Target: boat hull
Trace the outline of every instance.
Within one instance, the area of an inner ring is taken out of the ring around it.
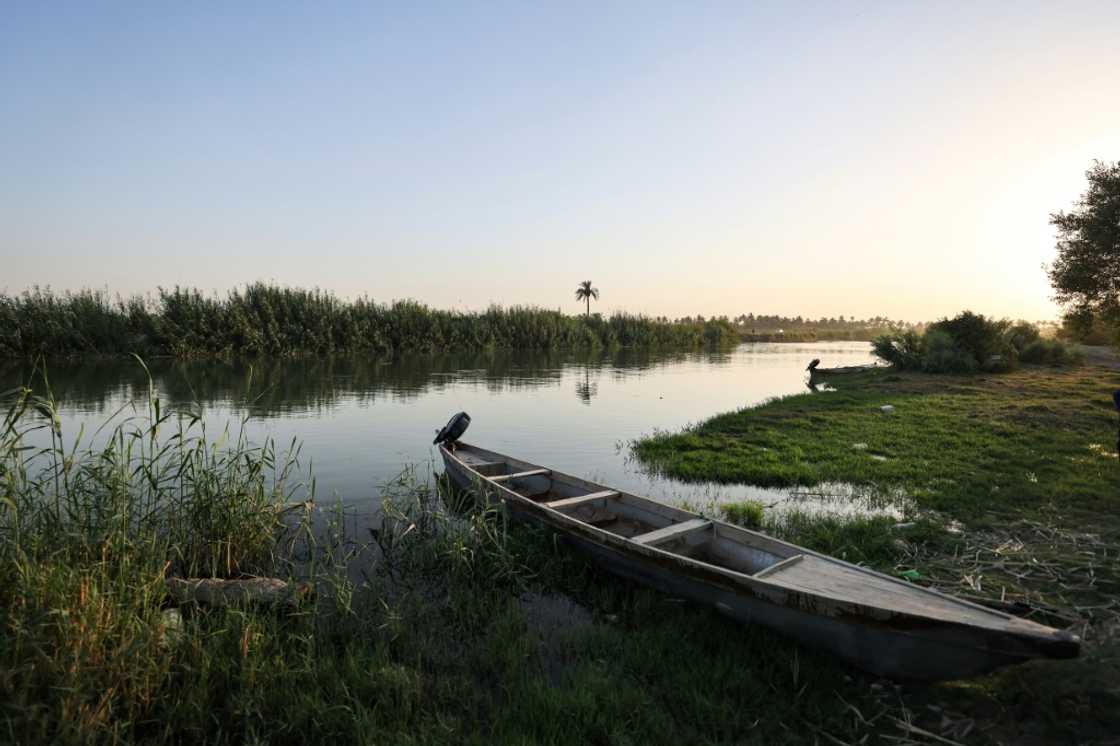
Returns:
[[[884,369],[884,366],[871,364],[865,365],[830,368],[815,368],[810,370],[810,380],[819,380],[832,377],[850,375],[864,373],[876,370]]]
[[[816,649],[827,651],[872,674],[902,680],[940,680],[970,677],[1041,655],[1037,649],[1014,636],[976,630],[934,620],[874,619],[822,609],[771,594],[760,594],[673,556],[632,551],[622,542],[613,542],[557,520],[551,511],[515,500],[502,499],[512,518],[554,528],[575,548],[612,573],[673,595],[715,607],[719,612],[742,623],[763,625]],[[444,451],[446,473],[457,487],[485,500],[493,499],[486,489],[480,489],[479,478]]]

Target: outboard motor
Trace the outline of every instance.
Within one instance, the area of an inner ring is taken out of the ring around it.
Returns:
[[[442,429],[438,431],[432,445],[447,443],[448,447],[453,450],[455,442],[463,435],[469,426],[471,419],[469,415],[465,412],[459,412],[450,418],[448,422]]]
[[[806,370],[813,374],[821,362],[820,359],[813,359],[809,364]]]

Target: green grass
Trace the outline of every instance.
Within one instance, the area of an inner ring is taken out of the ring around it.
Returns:
[[[677,434],[663,433],[638,441],[633,449],[642,463],[681,480],[736,482],[775,487],[845,482],[885,492],[901,489],[921,507],[939,510],[964,520],[990,510],[1030,510],[1055,502],[1064,509],[1113,512],[1120,506],[1120,473],[1114,451],[1117,423],[1110,393],[1120,386],[1120,374],[1096,367],[1070,371],[1030,370],[990,377],[937,377],[881,371],[844,378],[837,391],[798,395],[715,417]],[[894,413],[884,414],[882,405],[893,405]]]
[[[745,500],[731,503],[721,504],[718,508],[726,521],[749,528],[758,528],[762,526],[764,514],[764,507],[761,502],[753,500]]]
[[[122,424],[97,450],[24,449],[27,431],[44,426],[60,437],[52,401],[10,391],[0,441],[0,740],[24,744],[147,743],[561,743],[799,742],[805,729],[850,737],[864,731],[835,696],[847,673],[832,660],[800,650],[791,642],[761,629],[744,629],[712,613],[603,577],[541,530],[514,529],[495,511],[448,512],[432,489],[407,476],[384,493],[383,517],[374,538],[347,535],[344,516],[312,535],[306,514],[294,526],[277,515],[296,488],[293,462],[234,438],[222,447],[193,416],[163,411],[154,398],[146,415]],[[171,621],[165,575],[235,577],[248,573],[312,580],[318,593],[299,610],[180,608],[181,624]],[[521,599],[562,594],[581,600],[588,612],[543,622]]]
[[[372,536],[346,533],[353,519],[327,511],[331,524],[312,533],[307,513],[279,520],[276,512],[305,482],[292,460],[232,437],[224,446],[205,434],[202,422],[152,407],[96,452],[20,451],[26,428],[55,424],[52,402],[19,391],[0,431],[0,741],[25,744],[148,743],[635,743],[868,743],[906,735],[906,722],[951,737],[943,722],[972,718],[977,726],[959,742],[1080,742],[1106,738],[1120,727],[1116,646],[1108,644],[1109,604],[1117,589],[1113,543],[1021,525],[956,537],[933,520],[897,530],[885,519],[841,521],[794,514],[764,519],[765,529],[826,552],[891,571],[915,568],[931,581],[953,587],[977,556],[997,556],[1004,570],[984,569],[986,594],[1040,598],[1052,606],[1097,608],[1084,660],[1033,663],[974,681],[919,687],[877,682],[764,628],[736,624],[711,611],[601,574],[545,530],[510,525],[500,513],[463,506],[453,513],[435,489],[407,475],[383,491],[384,515]],[[299,610],[181,608],[182,627],[170,624],[162,581],[167,574],[235,576],[245,573],[311,580],[318,592]],[[1058,572],[1066,589],[1054,594],[1052,577],[1020,566]],[[562,599],[558,611],[540,599]]]
[[[0,741],[25,744],[144,743],[561,743],[798,742],[805,728],[850,736],[862,731],[835,696],[847,673],[833,662],[762,629],[744,629],[714,614],[602,576],[541,530],[514,529],[495,511],[448,512],[432,489],[407,478],[385,490],[381,524],[374,537],[346,534],[344,515],[312,534],[309,513],[284,521],[277,510],[301,490],[295,459],[223,434],[214,439],[193,414],[168,411],[153,397],[146,413],[118,424],[102,447],[64,450],[54,402],[21,389],[7,394],[0,437]],[[311,580],[318,592],[299,610],[180,608],[181,624],[169,616],[164,576],[238,577],[247,574]],[[522,601],[525,596],[577,598],[588,611],[544,622]],[[48,429],[53,446],[25,448],[30,430]]]
[[[648,466],[680,479],[786,487],[845,482],[888,498],[903,493],[918,510],[901,531],[886,517],[849,520],[795,513],[765,528],[817,550],[917,579],[949,592],[990,599],[1022,601],[1048,611],[1039,620],[1078,631],[1086,640],[1081,660],[1034,663],[974,680],[908,689],[911,705],[923,702],[946,714],[944,735],[953,736],[953,719],[985,729],[979,742],[1097,742],[1117,732],[1120,707],[1120,609],[1114,600],[1120,591],[1120,467],[1116,456],[1117,418],[1110,395],[1120,386],[1120,372],[1097,367],[1072,370],[1026,369],[998,376],[948,377],[882,370],[835,380],[836,390],[789,397],[716,417],[679,433],[661,433],[634,443],[635,454]]]

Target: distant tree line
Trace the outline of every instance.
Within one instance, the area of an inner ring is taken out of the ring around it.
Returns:
[[[1061,325],[1057,333],[1060,338],[1088,345],[1102,346],[1112,344],[1120,344],[1120,318],[1112,314],[1107,315],[1084,310],[1072,310],[1064,314]]]
[[[256,282],[221,296],[184,288],[162,289],[147,297],[119,298],[98,290],[57,293],[38,287],[18,295],[0,295],[0,357],[25,357],[41,355],[130,354],[193,357],[217,355],[287,355],[359,352],[381,354],[437,350],[606,348],[619,346],[672,348],[725,347],[738,342],[738,335],[726,319],[672,321],[631,314],[572,316],[543,308],[493,306],[481,312],[442,311],[411,300],[381,303],[365,298],[347,302],[326,291],[289,288]]]
[[[871,340],[880,335],[913,328],[913,324],[878,316],[867,319],[848,318],[843,315],[836,317],[823,317],[816,319],[801,316],[789,317],[778,315],[758,315],[748,312],[732,319],[742,338],[749,341],[766,341]]]

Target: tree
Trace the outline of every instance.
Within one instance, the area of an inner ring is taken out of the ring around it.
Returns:
[[[1086,173],[1090,186],[1070,212],[1059,212],[1051,215],[1049,222],[1057,228],[1057,258],[1047,270],[1055,294],[1055,300],[1064,305],[1075,315],[1098,314],[1114,318],[1120,317],[1120,162],[1112,163],[1096,161]]]
[[[586,301],[587,307],[587,316],[590,316],[590,300],[593,298],[598,300],[599,296],[599,289],[592,287],[592,281],[587,280],[581,282],[575,293],[575,297],[577,301]]]

